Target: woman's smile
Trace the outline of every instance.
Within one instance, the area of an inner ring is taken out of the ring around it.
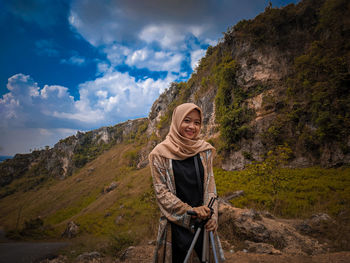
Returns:
[[[193,132],[195,131],[189,130],[185,130],[185,132],[187,135],[192,137],[195,133]]]

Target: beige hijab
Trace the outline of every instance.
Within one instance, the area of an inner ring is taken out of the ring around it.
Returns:
[[[203,140],[199,139],[198,136],[193,139],[189,139],[182,136],[179,132],[180,126],[185,117],[193,110],[196,109],[200,112],[201,122],[203,119],[203,115],[201,109],[196,105],[192,103],[185,103],[176,107],[173,112],[172,116],[172,120],[169,132],[165,140],[156,146],[150,154],[151,155],[156,154],[170,159],[179,160],[183,160],[190,157],[195,155],[200,152],[211,149],[215,152],[215,148],[211,145]]]

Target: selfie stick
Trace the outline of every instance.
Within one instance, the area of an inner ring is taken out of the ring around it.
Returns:
[[[202,229],[211,217],[213,213],[213,209],[212,207],[214,203],[217,198],[216,197],[212,197],[208,205],[208,209],[209,207],[211,212],[210,217],[198,223],[198,227],[192,242],[185,258],[184,263],[187,263],[189,259],[195,245]],[[211,232],[210,230],[209,234],[214,257],[215,263],[218,263],[217,254],[216,254],[214,238],[212,230]],[[207,252],[206,250],[207,248],[206,244],[203,248],[202,257],[202,261],[208,262],[207,261]],[[195,216],[197,215],[197,213],[193,211],[187,211],[187,214]]]

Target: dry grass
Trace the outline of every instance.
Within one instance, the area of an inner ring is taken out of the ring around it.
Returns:
[[[123,236],[123,240],[131,239],[125,243],[140,242],[147,238],[153,238],[158,212],[153,202],[146,193],[151,193],[150,171],[148,167],[138,170],[128,167],[123,154],[133,148],[133,144],[122,144],[114,147],[69,177],[63,180],[51,179],[42,184],[39,188],[25,192],[17,192],[0,200],[0,225],[7,230],[15,230],[18,221],[18,229],[22,228],[25,221],[39,216],[44,220],[44,224],[53,227],[52,236],[58,238],[65,228],[67,223],[72,220],[80,225],[81,236],[85,235],[84,239],[88,244],[89,236],[93,241],[99,236],[98,240],[105,240],[105,243],[110,243],[111,236]],[[103,189],[111,184],[111,182],[117,182],[117,188],[107,193],[103,193]]]

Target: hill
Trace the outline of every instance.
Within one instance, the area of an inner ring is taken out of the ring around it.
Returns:
[[[57,143],[53,148],[15,156],[11,159],[0,163],[0,225],[6,229],[11,238],[27,239],[60,238],[68,223],[72,221],[79,225],[79,233],[73,240],[71,259],[88,250],[94,249],[113,256],[132,244],[142,244],[155,238],[158,212],[153,195],[147,157],[149,152],[168,132],[172,110],[180,103],[192,101],[203,109],[204,115],[202,135],[218,149],[215,172],[219,194],[225,198],[238,190],[244,190],[245,195],[231,201],[236,207],[266,210],[278,216],[295,220],[307,220],[311,216],[320,212],[329,214],[333,219],[315,229],[306,222],[301,230],[305,232],[310,227],[310,236],[329,243],[329,248],[336,250],[349,250],[350,160],[350,82],[350,19],[349,2],[344,0],[305,0],[296,5],[291,5],[281,8],[267,7],[264,13],[251,20],[241,22],[229,29],[215,47],[210,47],[196,70],[187,82],[174,83],[155,101],[147,118],[133,120],[69,137]],[[223,229],[220,234],[238,249],[244,247],[236,234],[229,229]],[[275,240],[264,240],[277,248]]]

